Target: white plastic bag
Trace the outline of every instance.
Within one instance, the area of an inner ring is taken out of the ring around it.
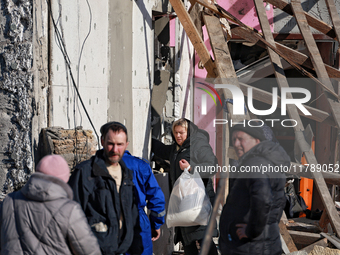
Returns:
[[[167,216],[166,221],[168,228],[178,226],[186,226],[207,225],[210,215],[212,207],[209,199],[206,194],[204,184],[200,176],[195,170],[193,174],[189,174],[188,170],[184,170],[184,171],[176,181],[170,196]]]

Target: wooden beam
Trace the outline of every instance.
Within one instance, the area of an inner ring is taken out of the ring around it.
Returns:
[[[337,41],[339,42],[340,38],[340,19],[338,14],[337,9],[335,5],[334,0],[326,0],[326,4],[332,21],[334,29],[336,36]]]
[[[289,252],[293,252],[298,250],[293,241],[293,240],[288,231],[285,224],[281,221],[280,221],[279,225],[280,231],[280,233],[289,250]]]
[[[311,58],[318,77],[328,89],[334,90],[327,74],[321,57],[315,42],[312,36],[304,14],[300,2],[296,0],[292,0],[291,5],[296,18],[297,23],[304,38],[306,46],[310,53]],[[332,199],[328,190],[328,188],[323,178],[321,173],[316,173],[312,173],[314,178],[316,185],[323,203],[327,212],[333,228],[339,237],[340,235],[340,223],[339,216],[336,210]],[[329,93],[325,93],[332,111],[332,114],[337,125],[339,128],[340,118],[340,106],[339,102],[330,97]],[[314,153],[311,148],[308,152],[305,152],[305,156],[309,164],[317,164],[317,161],[315,159]]]
[[[306,251],[308,254],[313,251],[314,247],[316,246],[327,247],[327,238],[324,238],[312,244],[307,246],[300,250],[302,251]]]
[[[288,248],[287,244],[286,244],[284,239],[283,238],[281,234],[280,233],[281,246],[283,254],[290,254],[289,248]]]
[[[287,229],[289,230],[305,232],[314,233],[319,233],[320,231],[319,227],[315,224],[309,223],[305,223],[303,220],[307,218],[299,218],[295,220],[297,221],[289,221],[286,225]]]
[[[333,227],[338,235],[340,234],[340,220],[330,195],[326,184],[323,178],[321,173],[316,172],[312,172],[316,185],[323,201],[323,203],[331,219]],[[271,32],[267,16],[263,4],[262,0],[254,0],[255,5],[263,33],[266,40],[272,47],[275,47],[275,43]],[[270,48],[268,51],[270,57],[273,63],[273,67],[275,71],[275,75],[277,79],[278,84],[280,88],[288,87],[288,83],[284,74],[280,60],[279,56]],[[296,106],[291,105],[287,107],[290,118],[296,120],[297,124],[294,128],[295,132],[303,131],[304,129],[300,117],[297,112]],[[311,147],[308,152],[304,152],[308,163],[317,166],[317,161]],[[307,142],[298,140],[301,149]],[[292,94],[287,94],[287,98],[292,98]],[[292,0],[293,11],[296,4],[293,5],[294,0]],[[336,119],[337,115],[333,115]],[[314,39],[312,39],[314,43]]]
[[[280,50],[283,54],[287,55],[290,58],[294,58],[294,61],[298,64],[310,69],[314,70],[314,67],[310,58],[306,55],[300,52],[290,48],[277,42],[275,42],[275,44],[276,48]],[[232,34],[236,35],[246,40],[247,41],[254,43],[258,46],[266,49],[266,45],[261,41],[257,38],[253,36],[251,32],[237,25],[232,25],[230,26],[231,28]],[[325,63],[325,67],[330,78],[340,78],[340,71],[337,69],[333,67],[326,64]]]
[[[288,230],[288,232],[291,236],[294,241],[294,243],[305,245],[309,245],[321,239],[322,238],[320,235],[320,234],[305,232],[298,231]]]
[[[328,233],[328,225],[330,222],[330,220],[329,219],[326,211],[323,211],[323,212],[319,221],[319,225],[322,230],[322,232]]]
[[[220,23],[219,18],[204,13],[203,16],[204,21],[207,28],[208,33],[213,52],[214,53],[215,61],[217,67],[218,77],[224,79],[228,79],[232,80],[235,85],[238,86],[237,81],[237,77],[229,50],[227,43],[223,34],[223,31]]]
[[[306,17],[307,21],[310,26],[318,30],[323,33],[332,38],[335,38],[336,36],[334,29],[329,25],[323,21],[322,21],[318,19],[306,12],[303,13],[307,16]],[[263,0],[275,6],[288,14],[292,15],[293,17],[293,11],[291,5],[285,1],[281,0]]]
[[[181,0],[170,0],[170,2],[177,15],[182,25],[188,36],[196,51],[199,56],[201,61],[208,73],[208,77],[213,77],[214,79],[217,75],[216,74],[216,67],[204,43],[188,13],[186,10],[184,5]]]
[[[229,50],[227,43],[223,34],[223,31],[219,20],[217,17],[203,14],[203,18],[207,29],[210,41],[214,55],[217,69],[218,78],[215,82],[219,84],[232,84],[238,87],[240,87]],[[233,104],[227,104],[229,114],[231,115],[229,117],[233,119],[233,121],[241,121],[245,119],[249,119],[249,114],[243,115],[232,115],[233,111]],[[231,92],[227,89],[218,89],[223,91],[224,98],[232,98]]]
[[[306,46],[310,54],[312,62],[318,77],[328,89],[334,91],[333,87],[327,73],[321,57],[308,25],[306,19],[306,17],[303,12],[300,1],[292,0],[291,4],[297,23],[304,38]],[[323,178],[321,173],[312,172],[316,185],[316,186],[329,217],[331,222],[332,227],[339,237],[340,233],[340,220],[327,186]],[[340,118],[340,105],[338,101],[331,98],[329,94],[325,93],[332,111],[332,114],[337,125],[339,128]],[[311,148],[308,152],[305,152],[305,156],[309,164],[313,165],[317,164],[314,153]]]
[[[232,84],[239,87],[237,78],[232,61],[228,46],[225,40],[220,22],[217,17],[203,14],[203,17],[208,33],[213,52],[216,65],[216,70],[218,83],[223,83]],[[229,164],[229,159],[227,155],[227,152],[224,145],[229,144],[229,126],[225,125],[224,131],[221,127],[216,128],[217,135],[222,135],[222,139],[218,140],[216,147],[220,150],[224,152],[222,164],[227,165]],[[212,236],[212,230],[214,225],[214,221],[210,221],[203,242],[200,254],[203,255],[208,254]],[[227,192],[225,188],[227,184],[228,178],[222,181],[222,187],[217,194],[218,199],[216,199],[214,207],[218,208],[219,204],[223,199],[225,202],[225,198],[222,194]],[[229,112],[228,119],[232,119],[236,121],[242,119],[249,118],[249,115],[241,115],[235,116],[233,115],[232,104],[227,105]],[[222,91],[224,98],[231,98],[232,96],[230,91],[226,89],[218,90],[219,95]],[[225,115],[224,111],[221,110],[219,114],[217,111],[217,114]],[[216,216],[212,215],[212,219]]]
[[[336,36],[336,40],[337,40],[339,44],[340,41],[340,19],[338,14],[337,9],[335,5],[334,0],[326,0],[326,4],[332,21]],[[338,47],[336,56],[337,55],[338,57],[340,54],[340,47]],[[339,83],[338,81],[338,85],[339,87]],[[339,90],[338,93],[339,95]]]
[[[309,27],[306,18],[302,9],[301,4],[299,0],[292,0],[291,4],[297,23],[304,38],[306,46],[310,54],[309,54],[311,58],[313,65],[318,77],[322,82],[328,89],[327,92],[323,86],[322,88],[325,93],[326,97],[327,95],[328,102],[331,108],[332,114],[336,123],[339,128],[340,126],[340,103],[328,94],[329,90],[335,92],[324,65],[320,54]]]
[[[326,238],[327,238],[327,240],[331,242],[337,249],[340,249],[340,243],[338,239],[337,238],[333,238],[333,237],[326,233],[320,233],[320,235]]]
[[[213,5],[209,3],[205,2],[205,0],[196,0],[196,2],[201,4],[212,11],[217,13],[223,17],[230,20],[243,27],[244,28],[248,29],[251,33],[261,41],[268,47],[278,54],[278,55],[284,59],[291,65],[299,71],[304,75],[310,78],[314,81],[325,90],[335,97],[335,98],[340,99],[340,96],[337,94],[327,86],[322,83],[322,81],[321,81],[316,78],[310,73],[295,62],[295,61],[288,57],[279,50],[273,45],[269,43],[258,34],[259,33],[254,32],[254,29],[246,25],[226,10],[222,7],[217,4]]]
[[[196,4],[195,0],[189,0],[191,4],[190,8],[189,8],[188,12],[190,15],[192,11],[195,4]]]

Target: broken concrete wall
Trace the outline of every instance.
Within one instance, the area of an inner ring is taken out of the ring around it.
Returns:
[[[0,34],[0,61],[1,65],[0,78],[0,174],[0,179],[1,199],[6,194],[21,187],[26,181],[33,168],[33,162],[31,146],[32,142],[31,132],[33,111],[32,103],[33,83],[32,64],[33,60],[32,47],[32,34],[33,29],[32,12],[32,0],[1,0],[0,21],[1,25]]]

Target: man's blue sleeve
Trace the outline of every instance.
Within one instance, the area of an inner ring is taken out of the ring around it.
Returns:
[[[165,220],[164,218],[166,213],[165,208],[165,199],[162,190],[159,186],[157,181],[147,160],[142,159],[131,155],[127,150],[122,158],[128,168],[130,168],[134,173],[134,179],[136,195],[137,200],[139,208],[146,206],[150,212],[149,218],[151,225],[152,229],[158,229],[164,224]]]
[[[149,218],[151,223],[151,227],[155,229],[158,229],[164,224],[166,211],[165,210],[165,200],[163,192],[158,184],[158,183],[152,171],[150,166],[147,163],[143,164],[147,169],[143,170],[148,173],[147,177],[149,178],[145,181],[145,192],[147,203],[147,207],[150,211],[150,213]]]

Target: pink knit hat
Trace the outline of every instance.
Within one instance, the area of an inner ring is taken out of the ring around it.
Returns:
[[[62,156],[58,155],[48,155],[44,157],[40,160],[40,161],[36,167],[36,172],[40,172],[49,175],[57,177],[64,181],[66,183],[68,182],[70,174],[70,169],[66,161]]]

